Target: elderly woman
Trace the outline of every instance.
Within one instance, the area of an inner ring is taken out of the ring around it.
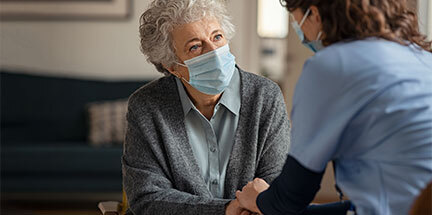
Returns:
[[[239,208],[234,192],[256,177],[262,178],[269,183],[279,174],[288,151],[289,139],[289,124],[282,94],[278,86],[272,81],[243,71],[236,65],[234,56],[229,51],[229,40],[233,37],[234,31],[223,1],[211,0],[155,0],[143,14],[140,21],[141,48],[148,60],[165,76],[139,89],[130,97],[127,117],[128,127],[125,142],[123,160],[123,183],[133,214],[226,214],[249,213]]]

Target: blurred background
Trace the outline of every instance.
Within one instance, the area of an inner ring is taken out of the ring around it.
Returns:
[[[1,132],[1,214],[100,214],[96,206],[98,202],[109,200],[122,201],[120,160],[126,98],[138,87],[161,76],[140,52],[138,29],[140,16],[151,0],[0,0]],[[284,93],[289,113],[294,88],[305,60],[313,54],[301,44],[297,36],[290,28],[289,15],[279,4],[278,0],[227,0],[227,5],[236,26],[236,35],[229,44],[238,64],[244,70],[270,78],[279,84]],[[410,5],[418,11],[421,30],[432,39],[432,2],[428,0],[410,0]],[[320,202],[337,201],[337,195],[334,189],[333,170],[329,165],[320,192],[315,201]]]

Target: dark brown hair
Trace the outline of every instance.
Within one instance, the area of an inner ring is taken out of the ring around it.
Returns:
[[[340,41],[353,40],[360,40],[369,37],[378,37],[399,43],[403,45],[416,44],[427,51],[432,52],[432,42],[427,40],[425,35],[422,35],[419,31],[418,21],[417,16],[413,9],[408,7],[406,0],[280,0],[281,4],[291,12],[299,8],[304,12],[313,5],[318,8],[322,22],[323,34],[324,32],[323,44],[327,46]]]

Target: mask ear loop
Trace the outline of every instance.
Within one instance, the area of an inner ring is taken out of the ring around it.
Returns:
[[[299,24],[300,28],[302,26],[307,18],[311,11],[310,8],[309,8],[304,15],[300,23]]]
[[[176,72],[176,74],[174,74],[177,78],[182,79],[187,83],[190,84],[190,82],[186,80],[183,76],[180,76],[180,74]],[[184,67],[188,68],[186,65],[181,63],[175,62],[177,64]]]
[[[187,68],[187,66],[186,65],[181,63],[175,62],[175,63],[179,65]]]
[[[320,31],[317,36],[316,41],[318,41],[322,35],[322,31]]]

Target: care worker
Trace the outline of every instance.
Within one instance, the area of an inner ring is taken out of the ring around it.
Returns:
[[[269,185],[261,179],[256,179],[248,184],[236,194],[241,206],[254,212],[273,215],[284,214],[301,214],[313,199],[319,188],[326,165],[330,160],[335,163],[336,183],[355,206],[355,213],[362,215],[367,214],[385,215],[390,214],[407,214],[414,200],[432,179],[432,48],[425,36],[419,33],[416,14],[408,8],[406,1],[402,0],[281,0],[282,5],[292,13],[294,20],[293,26],[303,43],[316,52],[305,64],[295,90],[292,115],[292,145],[281,175]]]

